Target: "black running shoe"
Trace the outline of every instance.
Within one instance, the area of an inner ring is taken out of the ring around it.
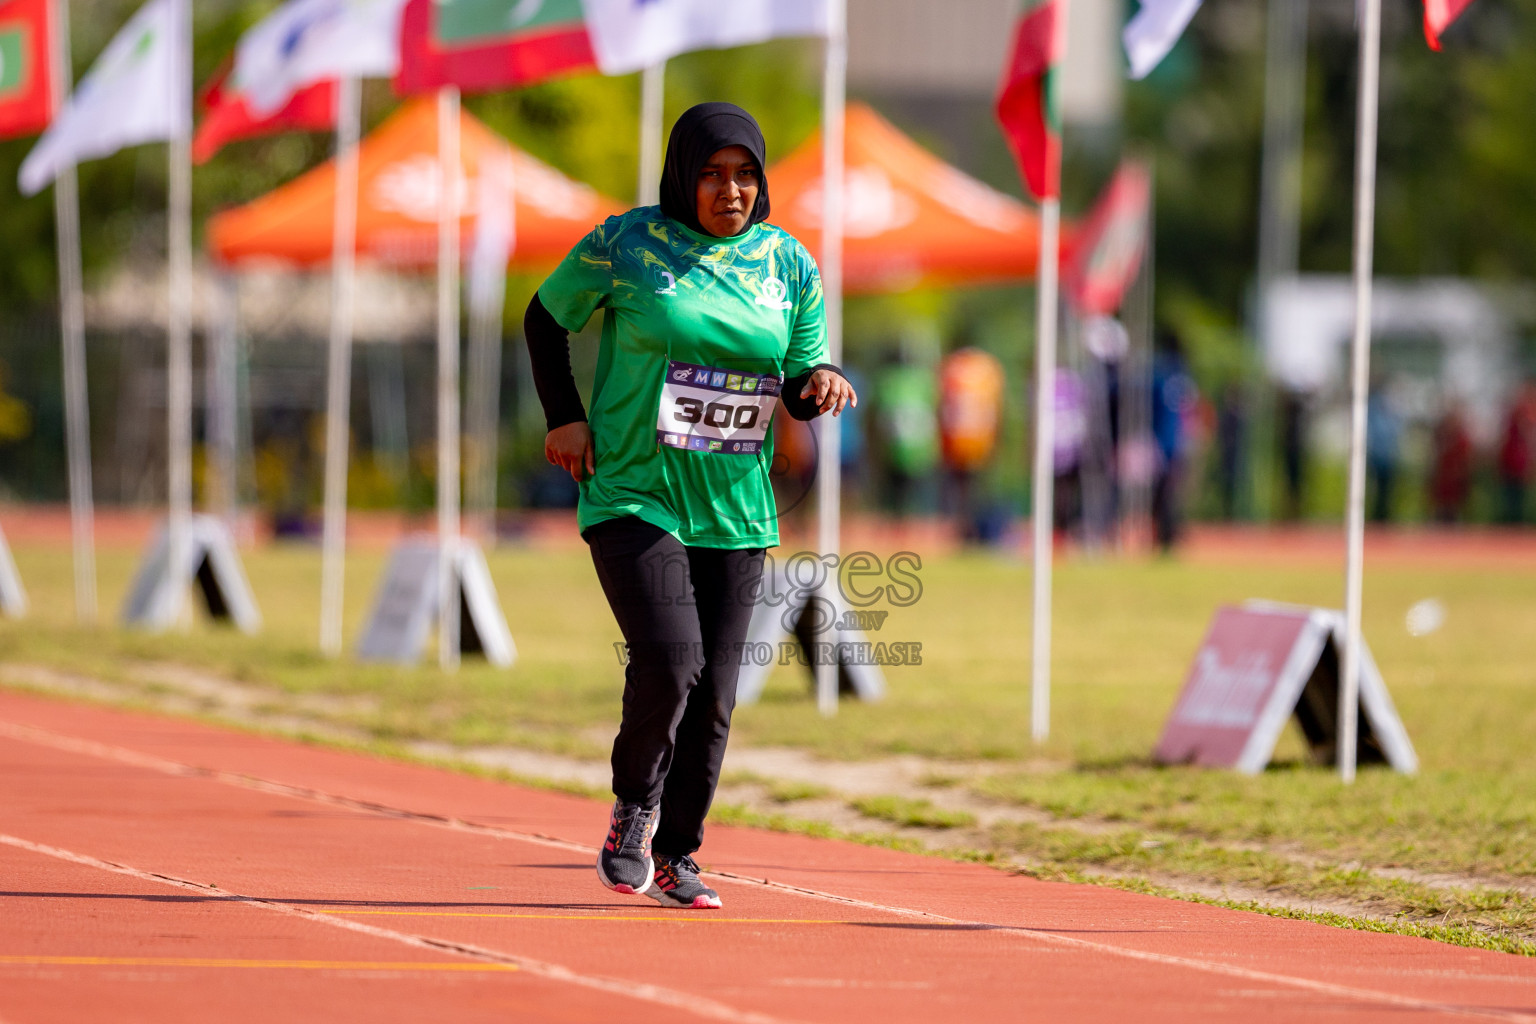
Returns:
[[[623,894],[645,893],[651,885],[654,866],[651,850],[651,842],[659,821],[659,806],[648,807],[616,801],[611,815],[609,831],[597,862],[597,874],[607,888]]]
[[[681,909],[721,909],[722,902],[717,892],[705,886],[699,877],[699,867],[691,856],[673,857],[656,855],[653,886],[644,892],[665,907]]]

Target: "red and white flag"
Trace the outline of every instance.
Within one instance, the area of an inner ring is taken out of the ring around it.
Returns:
[[[1111,315],[1119,308],[1141,265],[1147,246],[1147,229],[1151,182],[1147,167],[1139,161],[1125,160],[1118,169],[1074,241],[1064,282],[1075,306],[1087,316]]]
[[[1470,4],[1473,0],[1424,0],[1424,27],[1427,41],[1432,50],[1441,51],[1440,37],[1445,30]]]
[[[204,164],[227,143],[241,139],[289,131],[325,131],[335,127],[338,87],[334,80],[321,82],[300,88],[277,113],[263,118],[253,112],[246,95],[231,87],[227,66],[206,87],[201,97],[202,117],[192,144],[192,157],[197,164]]]
[[[288,0],[242,36],[236,52],[232,81],[257,116],[265,117],[279,113],[298,90],[315,83],[343,78],[392,77],[398,69],[401,13],[405,0]]]

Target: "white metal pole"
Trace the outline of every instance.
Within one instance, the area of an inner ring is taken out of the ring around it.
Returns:
[[[840,365],[842,356],[842,327],[847,39],[846,30],[846,0],[833,0],[829,5],[832,22],[827,42],[823,90],[823,219],[820,269],[823,285],[828,338],[828,361]],[[823,556],[840,553],[841,422],[829,413],[819,419],[817,492],[818,526],[817,549]],[[824,716],[836,715],[838,704],[838,665],[835,656],[814,661],[818,709]],[[826,585],[828,597],[836,593],[836,572],[831,572]],[[821,641],[830,644],[837,634],[830,622]]]
[[[1259,324],[1264,324],[1263,311],[1268,291],[1278,277],[1295,273],[1297,266],[1301,188],[1301,154],[1304,124],[1307,13],[1307,0],[1269,0],[1266,39],[1264,122],[1261,163],[1258,258],[1257,264]]]
[[[459,663],[460,632],[457,564],[460,499],[459,483],[460,425],[459,400],[459,331],[460,189],[462,177],[460,143],[460,92],[450,85],[438,91],[439,209],[437,383],[438,480],[437,488],[439,548],[438,571],[439,623],[439,661],[443,670],[454,671]]]
[[[333,657],[342,653],[345,564],[345,539],[348,477],[351,370],[355,292],[355,254],[361,102],[360,81],[350,75],[340,81],[336,134],[337,172],[333,214],[332,301],[328,360],[320,642],[321,653]]]
[[[1033,504],[1031,729],[1034,742],[1043,742],[1049,735],[1054,503],[1055,390],[1060,258],[1060,211],[1059,188],[1061,153],[1059,139],[1047,140],[1046,171],[1054,193],[1042,200],[1037,293],[1036,365],[1036,422],[1032,493]],[[1066,55],[1068,2],[1057,4],[1055,53]]]
[[[515,250],[516,220],[515,166],[511,146],[505,146],[493,157],[488,155],[480,162],[475,254],[471,259],[468,374],[465,387],[464,432],[470,441],[466,456],[464,506],[465,516],[482,542],[490,546],[496,542],[497,462],[502,367],[502,335],[507,267]],[[507,247],[497,254],[493,276],[480,277],[492,268],[480,265],[486,238],[494,236]],[[504,213],[504,223],[491,223]]]
[[[659,202],[661,167],[663,159],[663,142],[665,75],[666,63],[664,60],[644,68],[641,74],[641,97],[638,176],[637,183],[637,206],[654,205]]]
[[[1149,157],[1147,163],[1149,196],[1144,225],[1146,249],[1134,286],[1126,305],[1126,326],[1132,343],[1122,364],[1120,423],[1121,450],[1136,453],[1122,468],[1132,469],[1129,479],[1122,484],[1123,516],[1127,531],[1140,543],[1143,536],[1151,538],[1149,479],[1151,448],[1154,443],[1151,428],[1151,389],[1154,342],[1156,204],[1155,165]]]
[[[168,585],[174,589],[165,611],[167,624],[179,618],[191,569],[192,459],[192,364],[191,341],[192,295],[191,216],[191,157],[190,153],[192,16],[190,0],[175,0],[176,52],[177,69],[173,77],[176,113],[169,151],[168,225],[169,275],[167,394],[169,480],[168,485]]]
[[[206,424],[210,469],[204,504],[211,513],[232,524],[236,513],[239,456],[238,311],[238,277],[228,269],[215,274],[215,308],[212,312],[205,348],[208,363],[205,373],[205,389],[208,396]]]
[[[1360,76],[1357,119],[1356,202],[1354,233],[1354,281],[1356,305],[1352,355],[1352,397],[1350,459],[1347,519],[1346,636],[1338,713],[1338,756],[1340,776],[1345,783],[1353,783],[1356,771],[1359,695],[1362,643],[1361,621],[1362,609],[1366,413],[1369,375],[1378,110],[1381,0],[1365,0],[1359,52]]]
[[[77,620],[83,623],[95,622],[98,612],[95,563],[93,489],[91,465],[86,357],[84,335],[77,173],[73,162],[60,170],[54,188],[61,315],[62,362],[66,420],[66,441]],[[54,110],[63,110],[72,84],[72,64],[67,0],[53,0],[51,11],[55,33],[50,58],[50,83]]]
[[[1057,310],[1058,300],[1060,198],[1053,196],[1042,200],[1037,305],[1036,354],[1036,419],[1032,494],[1033,555],[1031,728],[1034,741],[1044,742],[1049,733],[1054,502],[1054,453]]]

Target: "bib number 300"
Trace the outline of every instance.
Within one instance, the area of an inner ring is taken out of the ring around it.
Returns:
[[[681,423],[696,424],[701,423],[711,428],[743,430],[753,428],[760,418],[761,410],[756,404],[733,406],[727,402],[703,402],[699,399],[687,396],[678,396],[675,400],[674,419]]]
[[[730,370],[673,361],[669,363],[659,405],[657,428],[658,442],[667,446],[714,454],[755,454],[762,451],[773,406],[783,384],[779,377],[748,374]]]

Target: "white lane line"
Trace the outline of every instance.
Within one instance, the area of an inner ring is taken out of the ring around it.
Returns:
[[[1123,958],[1180,967],[1235,978],[1285,986],[1356,1001],[1521,1024],[1536,1024],[1536,1015],[1505,1009],[1462,1006],[1377,990],[1252,969],[1216,961],[1139,950],[1026,927],[955,918],[921,910],[866,901],[829,892],[729,872],[711,871],[710,876],[738,883],[936,923],[1003,932],[1046,945],[1114,955]],[[402,819],[436,827],[595,856],[598,848],[539,833],[531,833],[418,812],[230,772],[200,768],[111,745],[66,736],[38,728],[0,721],[0,735],[68,751],[114,760],[179,776],[205,778],[247,789]]]
[[[327,915],[280,901],[245,895],[156,872],[149,871],[1,833],[0,844],[84,866],[207,895],[214,898],[252,906],[429,951],[460,956],[486,963],[511,966],[533,975],[652,1003],[709,1019],[742,1024],[791,1024],[783,1019],[737,1009],[697,995],[650,984],[597,975],[582,974],[560,965],[467,943],[430,938]]]

